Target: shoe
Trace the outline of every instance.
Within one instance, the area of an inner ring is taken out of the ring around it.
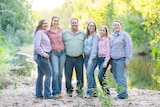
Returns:
[[[115,100],[122,99],[127,99],[128,97],[125,98],[118,95],[115,97],[114,98]]]
[[[66,94],[70,97],[72,97],[72,93],[68,93]]]
[[[60,94],[57,95],[61,98],[63,96]]]
[[[86,94],[84,98],[85,98],[89,99],[93,97],[92,95],[88,95]]]
[[[54,97],[53,96],[50,96],[46,97],[43,98],[47,99],[54,99]]]
[[[56,99],[60,98],[59,95],[55,95],[53,96],[55,100]]]
[[[110,95],[110,91],[108,88],[106,89],[105,90],[106,95]]]
[[[42,94],[41,96],[36,96],[36,98],[43,98]]]

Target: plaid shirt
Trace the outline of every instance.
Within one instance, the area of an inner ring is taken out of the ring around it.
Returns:
[[[132,56],[132,49],[133,47],[132,40],[128,33],[124,31],[119,31],[121,32],[115,33],[116,32],[112,33],[110,43],[111,51],[110,49],[111,53],[111,58],[114,59],[119,59],[124,57],[127,59],[125,60],[126,62],[130,61],[130,60]]]

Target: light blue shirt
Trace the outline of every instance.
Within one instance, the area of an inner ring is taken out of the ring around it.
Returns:
[[[97,56],[98,50],[98,42],[99,38],[97,34],[95,35],[89,35],[88,38],[85,38],[84,43],[84,53],[90,54],[89,59],[89,61],[91,61]]]

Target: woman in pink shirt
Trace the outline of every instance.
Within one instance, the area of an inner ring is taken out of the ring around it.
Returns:
[[[51,21],[50,29],[46,31],[46,32],[49,37],[51,41],[51,45],[52,49],[51,54],[51,63],[53,70],[52,88],[52,95],[56,98],[61,97],[62,87],[62,74],[65,61],[66,57],[65,56],[65,50],[64,43],[62,41],[62,30],[59,26],[59,17],[57,16],[52,16]]]
[[[98,78],[101,86],[104,92],[108,95],[110,95],[110,92],[105,81],[104,82],[105,78],[105,74],[108,66],[109,66],[110,54],[110,48],[109,35],[108,28],[105,26],[101,26],[100,29],[100,35],[98,45],[98,63],[99,71]]]

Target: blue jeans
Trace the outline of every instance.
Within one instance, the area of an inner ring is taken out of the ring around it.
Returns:
[[[127,98],[128,97],[127,88],[127,82],[126,78],[127,72],[127,68],[125,66],[125,58],[122,58],[118,59],[113,59],[111,60],[112,70],[113,75],[116,82],[118,86],[118,96],[123,98]]]
[[[87,75],[86,73],[87,77],[87,89],[88,87],[87,92],[86,94],[90,96],[94,96],[92,95],[94,94],[92,90],[95,88],[97,88],[96,82],[95,79],[94,71],[97,65],[97,57],[92,60],[92,65],[90,66],[88,66],[89,55],[88,55],[84,57],[84,61],[86,70]]]
[[[61,94],[62,88],[62,74],[65,62],[66,57],[65,52],[58,52],[52,51],[51,56],[51,63],[53,71],[52,87],[52,92],[53,96],[57,96],[55,95]]]
[[[105,79],[105,74],[108,67],[110,63],[110,60],[108,63],[106,68],[103,68],[104,60],[105,62],[105,57],[98,57],[98,66],[99,70],[98,77],[100,84],[102,87],[103,90],[105,87],[105,85],[107,85],[105,81],[105,83],[103,82]]]
[[[71,57],[67,55],[66,55],[65,70],[66,87],[66,91],[68,94],[73,92],[73,88],[71,83],[72,79],[73,69],[75,67],[77,82],[77,89],[83,90],[82,89],[84,84],[83,75],[83,56],[81,55],[77,57]]]
[[[51,92],[50,91],[50,83],[52,70],[51,65],[49,59],[46,59],[46,58],[39,55],[34,55],[35,60],[38,65],[38,75],[36,83],[36,96],[42,96],[43,84],[43,78],[45,75],[44,88],[44,97],[46,97],[50,96]]]

